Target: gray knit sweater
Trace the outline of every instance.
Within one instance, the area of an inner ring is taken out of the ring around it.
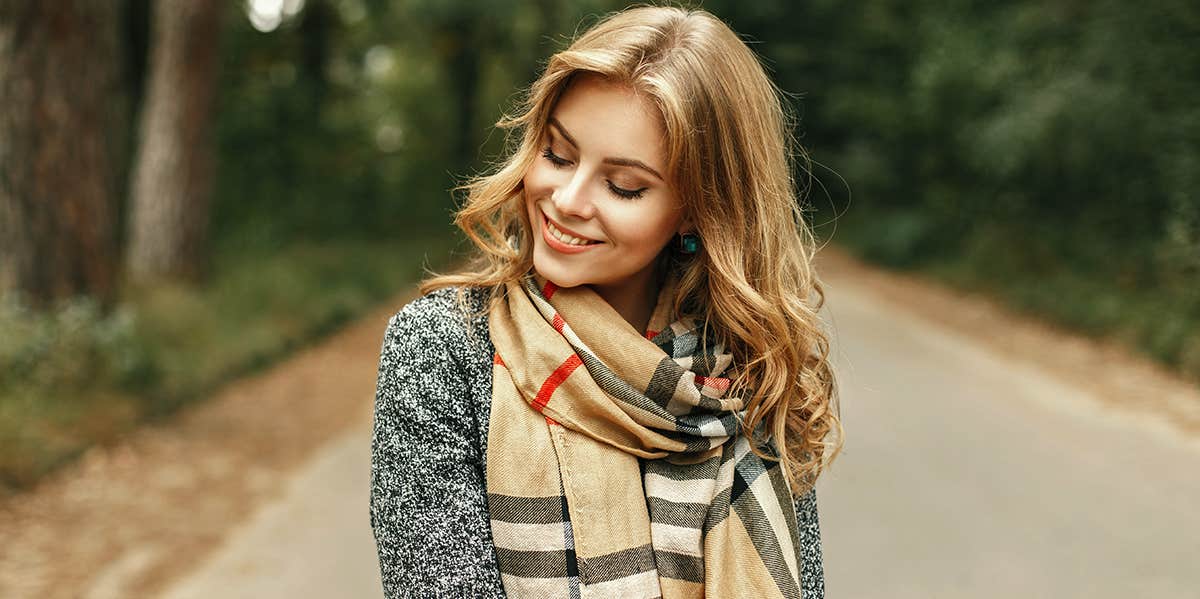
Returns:
[[[390,319],[383,339],[376,394],[371,467],[370,520],[377,546],[385,597],[504,597],[492,541],[486,499],[485,455],[492,386],[493,347],[488,332],[485,290],[468,288],[469,309],[480,314],[470,318],[456,303],[454,287],[433,292],[409,303]],[[803,560],[803,599],[823,598],[824,581],[815,490],[796,499]]]

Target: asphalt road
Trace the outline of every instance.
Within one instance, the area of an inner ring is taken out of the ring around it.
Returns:
[[[833,598],[909,597],[1200,598],[1200,446],[1146,420],[1117,413],[1044,372],[992,352],[973,340],[891,308],[876,298],[843,285],[831,299],[841,380],[845,390],[842,414],[847,434],[846,449],[818,488],[828,593]]]
[[[1088,597],[1200,598],[1200,445],[1148,420],[1117,413],[1046,372],[997,354],[980,342],[920,318],[844,281],[830,288],[826,316],[835,328],[834,347],[847,440],[843,454],[818,486],[828,596],[832,598]],[[367,516],[370,422],[365,420],[296,473],[288,492],[232,535],[224,546],[164,595],[171,599],[222,597],[232,598],[381,597],[376,557]]]

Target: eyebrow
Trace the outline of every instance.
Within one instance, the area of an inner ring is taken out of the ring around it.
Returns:
[[[665,181],[661,174],[657,171],[643,162],[635,159],[614,157],[607,157],[602,160],[602,163],[612,165],[633,167],[642,169],[652,174],[660,180]],[[554,117],[550,117],[547,122],[556,128],[561,135],[574,147],[578,150],[579,146],[572,136],[568,133],[563,125]]]

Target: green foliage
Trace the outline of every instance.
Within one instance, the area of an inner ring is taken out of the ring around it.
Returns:
[[[162,387],[164,398],[154,410],[172,410],[171,398],[186,398],[204,390],[214,381],[222,381],[267,365],[302,341],[331,332],[419,276],[426,259],[440,263],[448,253],[453,235],[442,236],[410,238],[402,242],[366,242],[344,241],[333,244],[296,244],[276,253],[252,257],[231,253],[218,257],[218,268],[223,274],[201,290],[166,285],[129,293],[141,316],[143,342],[151,346],[166,380]]]
[[[24,485],[101,438],[124,430],[133,422],[134,402],[131,396],[158,377],[150,349],[138,340],[134,312],[124,307],[105,315],[90,297],[64,301],[47,311],[33,311],[15,296],[6,295],[0,299],[0,343],[0,492],[6,487]]]
[[[884,0],[842,4],[823,0],[793,5],[770,3],[771,10],[708,4],[716,13],[729,15],[735,28],[757,40],[783,88],[802,95],[803,138],[816,161],[833,169],[846,183],[819,170],[817,190],[831,195],[812,199],[820,212],[815,221],[837,220],[840,238],[868,258],[891,266],[928,269],[966,286],[986,288],[1020,306],[1092,333],[1122,338],[1164,362],[1200,379],[1200,130],[1200,60],[1200,4],[1179,0],[1151,3],[1053,1],[934,3]]]
[[[130,389],[137,388],[138,382],[151,376],[150,356],[136,341],[134,315],[126,305],[105,315],[93,299],[82,297],[62,302],[48,311],[33,311],[15,296],[6,295],[0,303],[0,327],[6,334],[0,338],[0,392],[16,394],[27,388],[60,389],[68,399],[81,390],[98,384]]]
[[[226,32],[218,125],[220,158],[213,228],[217,243],[269,248],[297,239],[388,237],[401,227],[442,228],[456,205],[450,191],[458,182],[486,168],[486,162],[502,151],[504,138],[491,127],[504,111],[510,110],[520,88],[533,80],[537,67],[584,15],[616,9],[617,3],[592,0],[565,2],[469,2],[311,0],[297,17],[267,34],[253,29],[235,2]]]
[[[0,493],[25,486],[93,444],[108,442],[145,420],[164,416],[229,380],[268,365],[301,345],[327,334],[418,279],[424,267],[442,267],[456,238],[448,233],[436,236],[413,236],[399,242],[347,241],[331,244],[296,244],[266,255],[226,254],[218,257],[213,280],[206,287],[160,286],[150,289],[125,288],[118,307],[106,315],[88,298],[66,302],[51,312],[32,312],[11,296],[0,302],[0,405]]]

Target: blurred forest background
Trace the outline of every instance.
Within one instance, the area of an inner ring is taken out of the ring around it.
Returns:
[[[425,267],[445,267],[464,246],[449,221],[458,201],[449,188],[497,159],[506,140],[492,125],[535,77],[543,60],[602,14],[627,4],[597,0],[257,0],[230,2],[179,0],[0,0],[0,493],[19,490],[86,449],[203,396],[224,381],[257,370],[413,284]],[[1117,339],[1200,381],[1200,25],[1200,5],[1193,1],[1021,0],[1002,2],[709,0],[698,5],[728,21],[760,55],[799,117],[797,133],[813,160],[805,200],[817,234],[881,265],[931,274],[962,288],[986,291],[1018,308],[1098,337]]]

